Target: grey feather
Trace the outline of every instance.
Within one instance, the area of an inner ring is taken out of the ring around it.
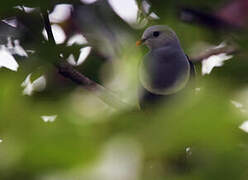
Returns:
[[[190,65],[184,53],[178,45],[174,44],[172,45],[154,49],[149,52],[144,59],[141,64],[140,69],[140,79],[142,84],[146,89],[155,94],[162,95],[166,95],[175,93],[185,87],[189,79],[190,73]]]
[[[144,33],[142,37],[144,42],[150,49],[149,53],[145,56],[144,60],[140,63],[140,80],[142,85],[142,89],[143,93],[140,99],[141,106],[148,103],[152,104],[156,102],[160,99],[168,99],[176,94],[186,87],[187,84],[194,69],[188,59],[181,47],[178,39],[174,31],[166,26],[150,26]],[[153,34],[155,31],[160,33],[160,36],[153,37]]]

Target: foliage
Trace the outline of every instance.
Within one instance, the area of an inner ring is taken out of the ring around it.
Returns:
[[[200,63],[196,65],[197,75],[195,84],[198,89],[194,94],[188,92],[178,97],[175,101],[155,107],[146,113],[137,109],[138,85],[138,64],[148,49],[135,47],[135,40],[140,37],[144,28],[138,24],[129,24],[117,16],[106,1],[99,1],[89,5],[79,1],[23,0],[24,1],[10,0],[1,3],[0,10],[1,19],[15,16],[22,25],[18,27],[17,32],[9,35],[14,39],[20,39],[21,45],[26,49],[35,50],[35,54],[29,54],[29,58],[15,57],[20,66],[17,72],[13,72],[5,68],[0,68],[0,140],[0,179],[7,180],[21,179],[29,180],[34,179],[43,180],[66,179],[142,179],[146,180],[155,179],[227,179],[246,179],[248,162],[247,149],[247,133],[238,128],[247,118],[247,70],[248,66],[247,55],[244,51],[248,45],[246,34],[235,31],[229,31],[217,30],[197,24],[188,24],[180,20],[178,16],[179,6],[186,6],[214,11],[226,1],[171,1],[157,0],[151,1],[151,11],[156,13],[161,19],[149,19],[147,25],[158,24],[167,24],[175,30],[186,53],[191,55],[191,49],[199,42],[205,42],[216,45],[227,39],[231,39],[240,47],[240,53],[219,68],[215,68],[210,75],[202,76]],[[75,45],[68,47],[66,41],[58,45],[54,45],[46,41],[41,34],[45,25],[39,12],[48,10],[52,12],[54,6],[61,3],[70,3],[74,5],[73,16],[60,24],[66,32],[67,38],[81,31],[93,49],[83,64],[75,68],[86,76],[114,92],[123,101],[129,103],[130,107],[123,109],[115,109],[107,105],[92,92],[88,91],[60,75],[54,64],[60,61],[59,53],[67,57],[72,54],[78,57],[80,47],[89,45]],[[31,72],[31,82],[41,75],[45,75],[47,82],[45,90],[40,92],[35,92],[30,96],[23,96],[21,85],[25,78]],[[41,8],[31,13],[26,13],[13,7],[19,5]],[[41,115],[58,115],[54,122],[43,122]],[[237,109],[231,102],[241,102]]]

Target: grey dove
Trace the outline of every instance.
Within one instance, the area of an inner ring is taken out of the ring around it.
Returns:
[[[141,61],[139,69],[139,78],[142,86],[142,90],[141,95],[139,99],[140,107],[144,109],[151,105],[155,104],[163,100],[172,99],[170,98],[174,96],[183,90],[187,85],[192,77],[195,73],[194,66],[190,61],[184,52],[180,45],[179,39],[175,33],[170,27],[163,25],[155,25],[147,28],[144,32],[140,41],[137,41],[137,45],[144,44],[148,47],[150,51],[146,54],[143,60]]]

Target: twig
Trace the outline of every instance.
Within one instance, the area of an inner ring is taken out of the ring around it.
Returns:
[[[97,96],[104,102],[112,107],[117,108],[123,108],[129,106],[120,99],[112,92],[101,85],[91,80],[72,67],[69,63],[65,62],[58,64],[57,67],[59,71],[60,74],[65,77],[68,78],[77,84],[83,87],[87,90],[94,93]]]
[[[209,58],[210,56],[217,55],[223,53],[228,54],[228,55],[236,53],[239,50],[236,47],[232,46],[225,46],[223,47],[217,48],[213,48],[203,52],[203,53],[200,54],[196,56],[190,57],[190,59],[193,63],[197,63],[203,61],[205,59]]]
[[[47,10],[42,10],[42,15],[45,27],[46,33],[47,31],[48,40],[49,42],[55,45],[56,44],[53,34],[50,22],[49,17]]]
[[[101,85],[91,80],[72,67],[70,64],[64,61],[65,62],[57,63],[54,65],[57,67],[60,74],[65,77],[68,78],[77,84],[83,87],[87,90],[94,93],[97,96],[104,102],[114,108],[122,108],[127,107],[128,104],[125,103],[109,90],[108,90]],[[42,11],[42,14],[46,31],[48,36],[48,42],[54,45],[55,46],[56,45],[54,37],[52,32],[51,25],[49,19],[48,12],[46,11]]]

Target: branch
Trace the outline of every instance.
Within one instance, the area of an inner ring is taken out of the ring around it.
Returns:
[[[49,18],[48,11],[46,10],[42,10],[42,15],[44,23],[45,29],[47,33],[48,39],[49,42],[55,45],[56,45],[56,43],[53,35],[51,26]]]
[[[82,74],[78,71],[73,68],[70,64],[66,62],[63,62],[59,64],[58,63],[57,67],[61,75],[71,80],[77,84],[83,87],[87,90],[91,92],[92,92],[104,102],[112,107],[117,108],[123,108],[129,106],[120,99],[112,92],[101,85],[91,80]]]
[[[55,65],[57,68],[60,74],[65,77],[68,78],[77,84],[83,87],[87,90],[94,93],[97,96],[104,102],[114,108],[122,108],[127,107],[128,104],[125,103],[109,90],[108,90],[101,85],[91,80],[72,67],[70,64],[64,61],[65,62],[56,63]],[[55,46],[56,45],[54,37],[52,32],[51,25],[49,19],[48,12],[46,11],[42,11],[42,15],[44,22],[45,27],[48,37],[48,42],[54,45]]]
[[[196,56],[190,57],[190,59],[193,63],[197,63],[203,61],[205,59],[209,58],[211,56],[220,54],[224,53],[228,55],[236,53],[238,51],[237,47],[229,45],[229,47],[227,44],[227,46],[216,48],[209,49],[203,52]]]

